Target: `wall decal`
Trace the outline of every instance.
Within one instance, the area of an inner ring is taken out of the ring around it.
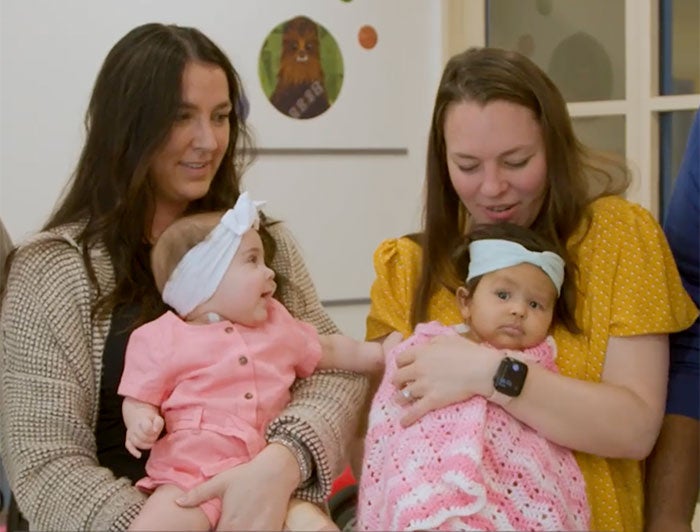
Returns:
[[[419,55],[416,50],[406,55],[405,41],[397,37],[405,34],[406,20],[396,16],[396,6],[405,1],[421,5],[419,0],[354,0],[350,2],[324,1],[299,10],[295,2],[270,2],[270,8],[255,19],[246,20],[244,33],[226,32],[220,41],[228,47],[243,81],[250,111],[247,122],[253,135],[257,153],[276,154],[299,150],[293,153],[379,153],[387,155],[406,151],[411,131],[403,126],[407,116],[418,103],[409,97],[405,87],[415,84],[414,73]],[[420,96],[430,102],[432,90]],[[420,20],[412,16],[411,20],[420,25]]]
[[[358,41],[362,47],[369,50],[374,48],[376,46],[378,39],[377,33],[374,27],[370,25],[363,25],[358,32]]]
[[[259,76],[262,88],[269,101],[280,112],[294,119],[309,119],[323,114],[333,105],[339,94],[343,81],[343,58],[335,39],[324,27],[306,16],[298,16],[284,22],[273,29],[262,46],[259,59]]]

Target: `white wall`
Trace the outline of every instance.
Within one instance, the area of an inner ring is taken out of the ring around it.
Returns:
[[[140,23],[155,21],[197,26],[225,49],[241,74],[251,103],[250,119],[261,147],[406,148],[406,154],[260,155],[244,178],[244,185],[257,198],[268,200],[267,213],[286,221],[301,245],[322,300],[367,298],[373,276],[371,252],[382,239],[415,230],[418,226],[426,141],[433,98],[442,65],[441,3],[418,0],[353,0],[300,0],[288,3],[271,0],[101,0],[1,0],[0,5],[0,216],[16,242],[39,228],[46,219],[72,171],[82,144],[82,120],[94,79],[107,51],[123,34]],[[285,20],[300,13],[312,17],[333,34],[343,54],[346,77],[339,98],[331,109],[314,120],[296,121],[277,113],[263,95],[257,76],[258,52],[269,30]],[[380,38],[374,51],[363,50],[357,43],[357,31],[362,24],[373,24]]]

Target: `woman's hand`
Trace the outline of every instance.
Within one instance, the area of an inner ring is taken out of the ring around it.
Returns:
[[[402,427],[410,425],[430,411],[471,398],[476,393],[487,397],[493,391],[492,380],[502,357],[495,350],[484,347],[460,336],[439,336],[432,339],[429,344],[413,347],[399,354],[396,359],[398,369],[393,379],[393,383],[400,392],[398,396],[399,400],[407,405],[405,414],[401,420]]]
[[[294,531],[324,531],[328,532],[335,531],[339,531],[339,529],[328,515],[324,512],[315,504],[297,499],[292,499],[290,502],[285,522],[285,530]]]
[[[271,443],[249,462],[234,467],[215,476],[191,490],[176,501],[180,506],[194,507],[211,498],[218,497],[222,500],[222,514],[216,530],[282,530],[291,495],[300,482],[300,475],[298,463],[294,455],[281,444]]]

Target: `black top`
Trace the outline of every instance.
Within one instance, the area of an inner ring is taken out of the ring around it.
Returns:
[[[122,416],[122,398],[117,392],[124,366],[125,350],[132,326],[140,310],[136,305],[115,308],[111,322],[111,327],[104,347],[102,373],[100,387],[100,403],[96,431],[97,457],[100,465],[109,468],[118,477],[126,476],[134,483],[145,475],[145,466],[149,451],[143,451],[140,459],[133,457],[125,447],[126,428]]]

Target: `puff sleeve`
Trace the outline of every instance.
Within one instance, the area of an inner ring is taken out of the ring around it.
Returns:
[[[367,320],[367,328],[366,339],[371,340],[385,336],[393,331],[398,331],[406,338],[412,333],[411,320],[411,312],[413,296],[419,281],[421,248],[406,236],[402,238],[385,240],[378,246],[373,257],[376,276],[370,291],[371,306]]]
[[[610,200],[611,206],[597,222],[599,226],[596,252],[594,256],[592,275],[610,279],[610,329],[609,336],[626,336],[644,334],[663,334],[685,329],[692,323],[697,315],[697,310],[682,285],[679,274],[665,237],[659,225],[647,210],[636,204]]]

